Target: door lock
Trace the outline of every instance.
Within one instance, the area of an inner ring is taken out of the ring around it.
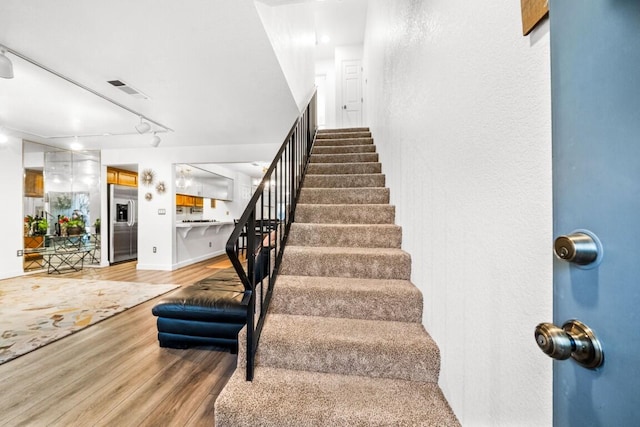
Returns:
[[[604,354],[600,342],[590,328],[578,320],[568,320],[561,328],[551,323],[542,323],[537,326],[535,330],[535,338],[538,345],[543,352],[549,356],[557,360],[565,360],[571,357],[578,363],[587,368],[594,369],[602,365],[604,358]]]
[[[580,230],[567,235],[557,237],[554,242],[554,253],[558,258],[581,266],[594,265],[601,257],[602,249],[599,241],[596,236],[591,233]]]

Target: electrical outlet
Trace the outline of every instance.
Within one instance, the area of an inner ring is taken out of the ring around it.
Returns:
[[[212,247],[212,242],[209,242],[209,247]]]
[[[22,257],[23,255],[23,250],[17,250],[17,257]]]
[[[157,249],[154,245],[153,249],[153,253],[156,253],[157,251]]]

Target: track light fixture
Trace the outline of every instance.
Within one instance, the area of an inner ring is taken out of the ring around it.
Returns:
[[[157,132],[153,132],[153,135],[151,139],[150,145],[153,147],[158,147],[161,141],[161,138],[155,133]]]
[[[151,126],[148,122],[144,121],[142,116],[140,116],[140,123],[135,126],[136,129],[139,134],[143,134],[148,132],[151,130]]]
[[[13,65],[10,59],[6,55],[5,57],[6,49],[4,46],[0,46],[0,77],[3,78],[10,79],[14,77],[13,69]]]
[[[1,125],[0,127],[0,144],[3,144],[8,142],[8,133]]]

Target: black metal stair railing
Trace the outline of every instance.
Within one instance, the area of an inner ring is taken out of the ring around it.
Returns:
[[[317,129],[316,112],[316,93],[314,92],[304,111],[295,122],[248,204],[226,244],[226,252],[245,289],[244,302],[247,306],[246,347],[246,379],[251,382],[254,372],[254,362],[261,332],[269,305],[291,224],[294,219],[296,205]]]

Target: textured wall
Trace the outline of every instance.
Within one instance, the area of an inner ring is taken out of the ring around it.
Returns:
[[[312,5],[308,4],[287,4],[276,6],[271,6],[257,1],[255,4],[261,19],[291,91],[300,111],[304,109],[314,87],[314,54],[316,38],[314,30],[314,21]]]
[[[546,23],[529,37],[521,36],[520,6],[518,2],[445,0],[424,1],[414,0],[370,0],[364,60],[366,120],[374,132],[393,203],[397,205],[397,223],[403,227],[403,248],[413,255],[412,280],[423,292],[425,299],[424,324],[442,349],[440,384],[463,426],[551,425],[551,361],[538,350],[532,335],[535,324],[552,319],[552,249],[550,81],[548,27]]]

